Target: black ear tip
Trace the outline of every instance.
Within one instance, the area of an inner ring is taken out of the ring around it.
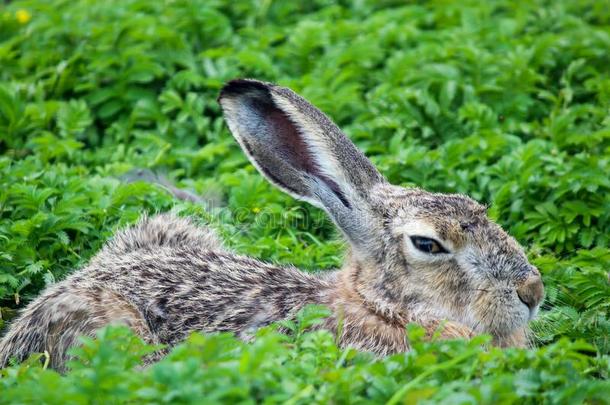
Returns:
[[[233,96],[244,95],[267,95],[272,84],[252,79],[235,79],[226,83],[221,90],[217,101],[219,101],[224,98]]]

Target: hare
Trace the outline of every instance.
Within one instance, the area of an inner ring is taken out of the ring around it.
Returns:
[[[486,208],[466,196],[438,194],[389,184],[370,162],[327,116],[289,89],[254,80],[236,79],[225,85],[218,97],[230,130],[255,167],[275,186],[326,211],[351,246],[341,270],[311,274],[293,267],[268,264],[227,250],[210,229],[168,214],[145,218],[133,227],[117,233],[85,268],[50,287],[24,310],[0,343],[0,368],[12,357],[20,361],[33,352],[49,351],[51,367],[65,371],[67,357],[66,350],[77,344],[79,335],[91,336],[98,328],[115,323],[128,325],[147,342],[176,345],[193,332],[229,331],[246,340],[256,328],[293,316],[305,304],[325,304],[333,314],[317,327],[340,333],[339,344],[382,355],[410,350],[404,327],[409,321],[421,324],[431,334],[438,329],[442,338],[463,337],[489,332],[498,346],[527,346],[527,322],[533,318],[543,297],[543,285],[538,270],[529,263],[520,245],[486,216]]]

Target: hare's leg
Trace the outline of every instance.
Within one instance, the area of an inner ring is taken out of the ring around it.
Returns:
[[[156,338],[149,328],[146,320],[138,309],[116,292],[99,288],[91,288],[68,293],[58,297],[54,305],[57,309],[50,319],[48,333],[45,345],[51,354],[51,365],[55,368],[62,370],[65,366],[65,362],[69,359],[67,352],[70,348],[78,345],[80,336],[93,337],[98,329],[108,325],[123,325],[127,326],[147,343],[153,344],[158,343]],[[53,352],[57,358],[53,359]]]
[[[64,286],[39,298],[13,325],[0,344],[0,367],[5,366],[9,358],[15,358],[20,362],[31,354],[46,351],[50,356],[49,363],[51,368],[64,372],[69,359],[68,350],[78,345],[80,336],[93,337],[98,329],[111,324],[122,324],[129,327],[148,343],[156,343],[157,339],[150,331],[142,314],[130,303],[115,292],[98,288],[84,288]]]

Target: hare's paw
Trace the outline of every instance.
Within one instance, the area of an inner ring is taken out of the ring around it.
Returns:
[[[454,339],[461,338],[470,338],[475,335],[474,331],[469,327],[458,322],[443,320],[432,320],[421,323],[425,330],[427,338]]]

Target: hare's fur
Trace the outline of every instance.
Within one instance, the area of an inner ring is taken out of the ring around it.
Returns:
[[[543,296],[538,271],[529,264],[519,244],[486,217],[485,208],[466,196],[437,194],[389,185],[377,170],[325,115],[288,89],[252,80],[236,80],[225,87],[220,98],[230,129],[252,162],[271,182],[287,192],[324,209],[343,232],[351,246],[341,270],[311,274],[289,266],[273,265],[229,252],[210,229],[167,213],[142,219],[137,225],[117,233],[87,266],[49,288],[23,311],[0,343],[0,368],[12,357],[21,361],[31,353],[49,351],[51,366],[63,371],[67,358],[66,350],[77,344],[79,335],[90,336],[107,324],[126,324],[147,342],[175,345],[193,331],[229,331],[247,340],[257,328],[290,317],[307,304],[322,304],[330,307],[332,315],[317,327],[337,332],[340,344],[382,355],[409,350],[404,327],[409,322],[420,322],[430,334],[439,329],[442,337],[466,337],[482,332],[492,333],[497,345],[526,345],[526,325]],[[410,238],[414,235],[437,239],[450,251],[446,254],[434,255],[416,250]]]

